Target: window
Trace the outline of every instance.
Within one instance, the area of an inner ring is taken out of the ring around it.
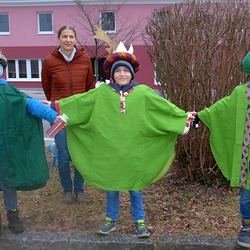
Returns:
[[[116,32],[116,16],[115,12],[111,11],[104,11],[106,12],[101,12],[100,15],[100,26],[104,31],[111,32]]]
[[[40,59],[15,59],[17,60],[11,59],[13,60],[8,60],[8,67],[6,68],[7,80],[10,81],[41,81],[41,77],[40,74],[42,66],[42,60]]]
[[[27,78],[27,73],[26,60],[18,60],[19,75],[19,78]]]
[[[10,34],[9,25],[9,15],[6,13],[0,13],[0,35]]]
[[[39,78],[39,61],[37,60],[30,60],[31,68],[31,78]]]
[[[52,25],[53,19],[52,21],[53,17],[52,19],[52,13],[48,12],[44,13],[38,13],[38,33],[41,34],[53,34]]]
[[[16,68],[15,61],[13,60],[8,60],[8,66],[6,70],[7,74],[7,80],[8,78],[11,79],[16,78]]]

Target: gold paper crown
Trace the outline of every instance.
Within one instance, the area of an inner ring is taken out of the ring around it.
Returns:
[[[93,37],[93,38],[101,40],[105,42],[109,45],[109,48],[106,49],[109,54],[111,54],[119,52],[125,52],[131,54],[133,54],[134,50],[132,45],[131,43],[130,47],[128,51],[122,41],[118,43],[119,42],[115,39],[116,38],[112,39],[106,34],[104,30],[102,30],[99,26],[95,26],[96,29],[95,34]]]
[[[128,62],[132,65],[134,72],[134,73],[140,70],[140,64],[135,55],[133,54],[134,50],[132,45],[131,44],[128,51],[123,43],[124,42],[119,42],[115,39],[111,39],[100,27],[96,26],[95,36],[94,34],[93,38],[101,40],[105,42],[110,46],[106,49],[109,54],[106,58],[103,65],[104,71],[108,76],[111,76],[110,73],[111,68],[114,62],[120,60],[124,60]]]

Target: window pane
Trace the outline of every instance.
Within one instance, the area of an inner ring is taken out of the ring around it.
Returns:
[[[16,78],[16,73],[15,60],[8,60],[8,78]]]
[[[0,14],[0,32],[9,32],[9,18],[8,14]]]
[[[26,62],[26,60],[18,60],[19,72],[19,78],[27,78]]]
[[[101,28],[105,31],[115,31],[115,13],[113,12],[101,12]]]
[[[52,30],[52,13],[39,13],[39,32],[51,32]]]
[[[31,60],[31,78],[39,78],[39,67],[38,60]]]

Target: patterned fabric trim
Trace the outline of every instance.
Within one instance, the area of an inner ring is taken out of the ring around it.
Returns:
[[[126,110],[126,106],[125,97],[134,90],[134,86],[133,88],[126,92],[122,92],[122,91],[119,92],[113,88],[112,88],[115,92],[120,94],[120,108],[121,114],[125,114]]]
[[[240,180],[239,187],[242,188],[246,188],[247,184],[248,176],[248,169],[249,161],[248,156],[249,152],[250,136],[250,83],[248,83],[246,87],[246,96],[248,101],[248,105],[246,115],[245,126],[244,131],[244,135],[242,145],[242,159],[240,176]]]

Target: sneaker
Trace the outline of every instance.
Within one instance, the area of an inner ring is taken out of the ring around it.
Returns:
[[[79,204],[83,204],[84,202],[84,194],[81,192],[77,193],[76,192],[76,196],[75,199],[76,197],[76,202]]]
[[[7,213],[7,217],[9,224],[8,226],[11,232],[15,234],[18,234],[24,232],[24,230],[25,230],[19,217],[19,212],[16,208],[16,210],[8,210]]]
[[[241,227],[241,229],[238,241],[238,245],[244,247],[250,248],[250,225],[244,225],[244,223]]]
[[[135,224],[136,231],[139,238],[149,237],[150,235],[150,234],[144,222],[144,220],[138,220]]]
[[[64,202],[67,204],[73,204],[74,201],[72,193],[68,192],[64,194]]]
[[[103,226],[99,228],[99,231],[98,229],[97,233],[105,235],[110,234],[108,233],[112,232],[116,230],[116,222],[114,221],[112,221],[112,219],[108,217],[106,217],[105,221]]]

